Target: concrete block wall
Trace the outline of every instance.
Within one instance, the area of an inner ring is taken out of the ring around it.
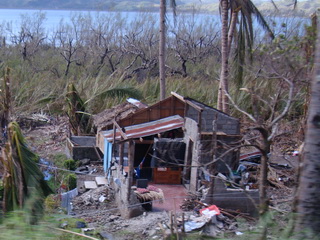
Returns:
[[[209,107],[205,105],[198,103],[196,104],[200,106],[199,107],[203,108],[203,112],[201,114],[201,131],[204,132],[212,132],[213,130],[213,122],[216,118],[217,130],[217,131],[221,131],[229,135],[238,135],[240,131],[240,129],[239,120],[221,112],[215,109]],[[188,106],[187,108],[187,112],[186,117],[187,117],[194,120],[194,121],[198,122],[198,111],[196,110],[192,107]]]
[[[100,149],[96,148],[96,142],[95,137],[83,136],[73,136],[69,139],[67,139],[66,146],[66,152],[68,156],[75,160],[79,160],[88,158],[89,159],[93,161],[97,161],[103,158],[103,155]]]
[[[211,162],[213,159],[214,147],[213,138],[212,140],[212,135],[202,135],[200,140],[199,143],[199,151],[200,155],[201,163],[204,164]]]
[[[228,135],[238,135],[240,132],[240,127],[239,120],[223,114],[221,112],[219,115],[218,113],[217,124],[217,131],[221,131],[227,134]]]
[[[259,194],[259,190],[251,190],[247,191],[239,189],[239,190],[234,189],[232,190],[228,190],[223,181],[217,178],[214,181],[214,186],[213,195],[207,196],[204,202],[208,204],[214,204],[222,208],[231,209],[236,211],[239,210],[243,213],[247,213],[254,217],[258,217]]]
[[[128,177],[127,177],[123,175],[121,170],[121,166],[117,164],[115,164],[115,169],[112,173],[111,185],[115,191],[115,197],[119,211],[120,211],[122,217],[127,219],[141,215],[143,211],[142,205],[139,205],[139,201],[136,196],[131,189],[130,194],[130,198],[129,202],[127,198],[128,194]]]

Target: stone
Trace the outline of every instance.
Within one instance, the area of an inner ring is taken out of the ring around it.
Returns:
[[[106,178],[104,177],[95,177],[95,180],[98,186],[105,185],[107,185],[108,182]]]
[[[112,235],[106,232],[101,232],[99,233],[102,238],[110,240],[114,240],[113,239]]]
[[[91,160],[87,158],[79,160],[79,166],[89,165]]]
[[[95,181],[84,181],[84,185],[86,189],[96,189],[98,187]]]
[[[86,227],[86,223],[85,222],[77,221],[76,224],[76,228],[85,228]]]

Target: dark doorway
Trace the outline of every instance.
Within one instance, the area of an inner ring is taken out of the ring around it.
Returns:
[[[191,171],[191,167],[193,155],[193,149],[194,143],[190,138],[189,140],[187,154],[186,164],[184,170],[185,168],[184,175],[184,179],[183,179],[185,184],[189,184],[190,182]]]
[[[137,178],[146,179],[151,180],[152,178],[151,157],[153,153],[152,144],[136,143],[134,161],[134,167],[137,173]]]

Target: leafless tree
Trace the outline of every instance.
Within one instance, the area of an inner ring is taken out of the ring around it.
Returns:
[[[177,23],[175,27],[173,25],[170,29],[170,33],[168,39],[168,53],[176,58],[180,64],[180,69],[176,70],[168,65],[174,65],[175,61],[171,61],[167,63],[167,68],[172,69],[172,73],[176,73],[180,74],[185,77],[188,76],[187,67],[187,63],[196,64],[200,64],[211,55],[218,52],[218,43],[217,39],[218,35],[218,31],[214,27],[215,23],[211,20],[203,18],[201,20],[194,12],[191,16],[181,15],[177,17]]]
[[[150,72],[158,63],[158,56],[157,45],[158,41],[157,37],[156,20],[152,15],[141,16],[131,23],[125,31],[125,34],[123,38],[122,52],[128,56],[130,56],[129,60],[126,64],[125,70],[126,74],[126,78],[132,77],[136,74],[141,74],[146,71]]]

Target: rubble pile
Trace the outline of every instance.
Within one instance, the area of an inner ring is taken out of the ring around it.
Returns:
[[[154,234],[149,236],[153,239],[166,239],[171,236],[178,236],[183,237],[196,232],[199,234],[212,237],[215,237],[222,233],[229,233],[237,235],[243,234],[238,230],[238,224],[235,218],[230,218],[223,213],[214,205],[204,208],[198,213],[192,212],[174,213],[176,214],[170,213],[169,215],[169,219],[160,223],[154,228],[155,232]],[[228,215],[233,216],[232,213]]]
[[[20,123],[27,120],[24,118],[19,118],[19,124],[22,124],[22,129],[31,148],[43,158],[47,159],[51,155],[59,153],[64,153],[65,147],[65,141],[69,133],[68,120],[67,118],[62,116],[54,117],[45,115],[41,117],[49,121],[45,121],[34,119],[34,115],[28,119],[32,122],[30,123]]]
[[[114,194],[112,189],[108,186],[102,186],[95,189],[90,190],[86,192],[81,195],[74,198],[72,202],[74,212],[75,211],[93,209],[106,209],[112,205],[113,207],[114,198]]]
[[[190,193],[189,192],[187,198],[185,198],[180,206],[180,208],[184,211],[194,211],[196,209],[201,209],[199,208],[203,207],[198,201],[198,196],[194,194]]]
[[[269,186],[279,189],[285,189],[292,188],[296,183],[296,176],[295,178],[296,171],[295,169],[290,167],[286,165],[274,164],[269,164],[268,169],[268,180]],[[260,165],[256,164],[246,165],[246,170],[248,174],[248,178],[247,182],[250,189],[258,189],[258,185],[260,172]]]

